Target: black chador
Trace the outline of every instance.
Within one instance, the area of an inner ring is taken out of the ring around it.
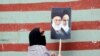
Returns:
[[[29,44],[30,46],[35,45],[41,45],[46,46],[46,41],[45,36],[43,36],[44,31],[42,32],[40,32],[40,28],[34,28],[29,34]]]

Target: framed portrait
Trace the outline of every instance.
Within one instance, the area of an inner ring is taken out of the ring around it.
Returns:
[[[70,39],[71,37],[71,8],[52,8],[51,15],[51,39]]]

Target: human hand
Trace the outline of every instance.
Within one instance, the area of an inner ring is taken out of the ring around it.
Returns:
[[[51,56],[56,56],[56,53],[55,52],[51,52]]]

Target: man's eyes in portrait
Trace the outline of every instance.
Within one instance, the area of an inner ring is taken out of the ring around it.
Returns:
[[[62,21],[60,19],[56,19],[55,21]]]
[[[64,19],[61,21],[67,21],[69,20],[64,20]]]

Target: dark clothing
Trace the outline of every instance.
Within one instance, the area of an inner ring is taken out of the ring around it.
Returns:
[[[46,44],[46,40],[44,35],[43,37],[39,30],[41,28],[34,28],[29,34],[29,44],[30,46],[35,45],[44,45],[45,47]]]
[[[68,32],[66,32],[62,29],[61,29],[64,34],[64,39],[70,39],[71,37],[71,30],[69,28]]]
[[[58,30],[58,32],[54,30],[53,26],[51,29],[51,39],[69,39],[70,37],[70,29],[68,32],[67,34],[62,28],[59,32]]]

